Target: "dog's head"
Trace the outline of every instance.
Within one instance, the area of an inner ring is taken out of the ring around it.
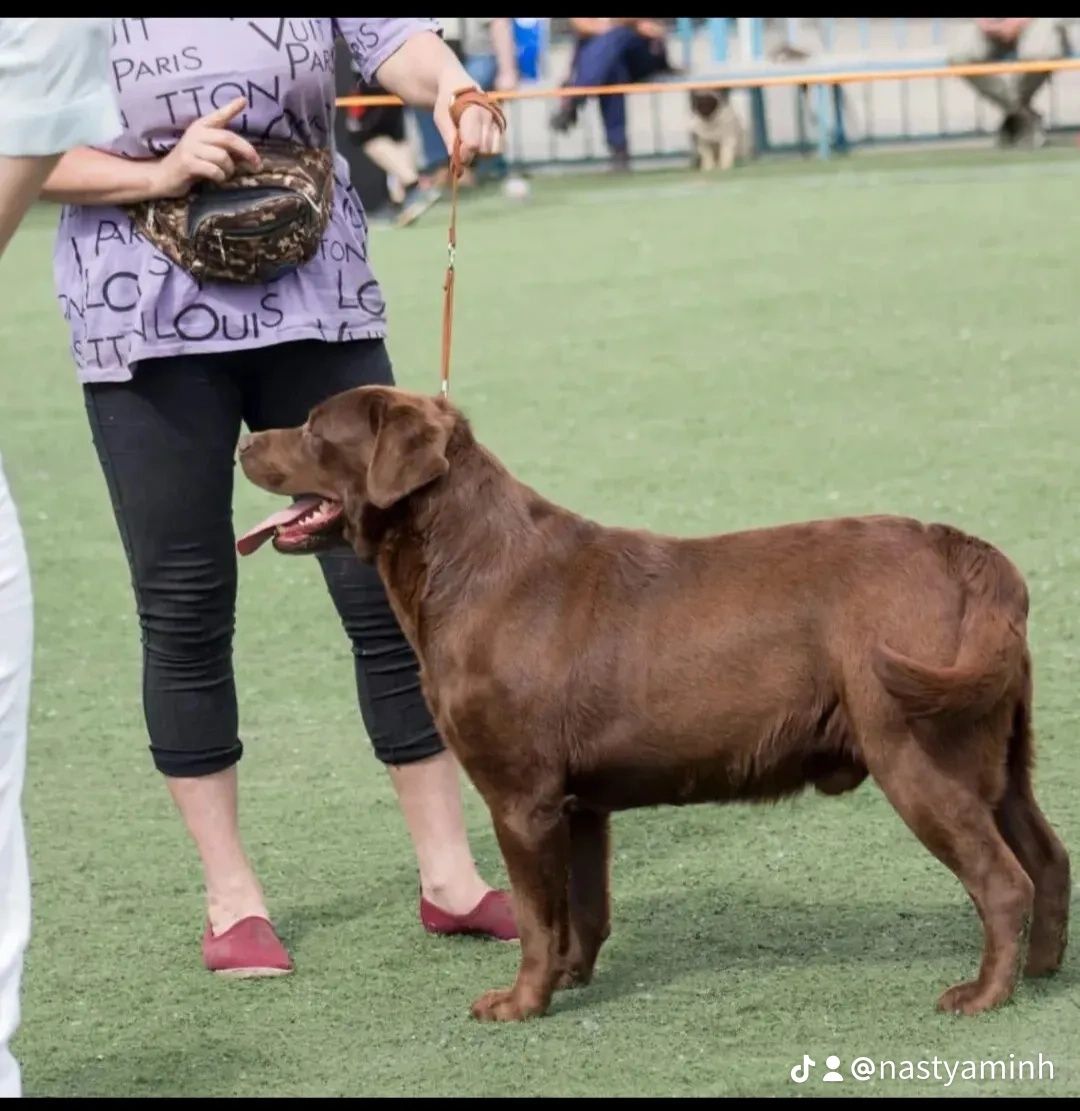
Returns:
[[[457,418],[448,404],[432,398],[388,387],[362,387],[341,393],[313,409],[304,425],[298,428],[270,430],[246,436],[239,445],[239,461],[246,477],[256,485],[271,492],[299,498],[292,509],[277,513],[240,539],[252,550],[271,536],[278,551],[293,553],[315,552],[340,545],[343,535],[359,552],[371,530],[365,527],[373,514],[387,513],[409,496],[447,474],[449,467],[445,449]]]
[[[709,119],[714,115],[729,101],[730,91],[726,89],[719,90],[693,90],[690,94],[690,104],[693,114],[703,119]]]

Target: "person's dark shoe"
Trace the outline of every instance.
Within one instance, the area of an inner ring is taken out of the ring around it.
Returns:
[[[612,152],[610,170],[614,173],[626,173],[631,171],[631,163],[629,154],[627,150],[616,150]]]
[[[997,145],[1005,149],[1016,145],[1022,132],[1023,124],[1021,113],[1017,111],[1013,111],[1006,114],[1003,118],[997,133]]]
[[[417,184],[407,190],[396,219],[396,225],[401,228],[412,224],[431,208],[441,198],[441,193],[438,189],[432,188],[425,189]]]
[[[553,130],[560,133],[566,133],[577,123],[578,109],[578,98],[564,98],[560,103],[559,107],[550,119],[550,125]]]

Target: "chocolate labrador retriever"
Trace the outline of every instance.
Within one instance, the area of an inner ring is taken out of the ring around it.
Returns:
[[[546,1012],[554,990],[588,981],[609,929],[609,815],[614,811],[655,805],[778,799],[811,785],[827,796],[850,791],[870,775],[915,835],[961,880],[983,921],[986,942],[977,978],[947,989],[938,1002],[943,1011],[974,1014],[1003,1003],[1013,993],[1028,920],[1027,974],[1055,971],[1065,950],[1070,886],[1068,855],[1036,803],[1032,789],[1031,670],[1026,638],[1028,591],[1015,566],[993,546],[945,525],[886,516],[833,519],[689,540],[603,526],[558,507],[515,479],[475,438],[467,419],[448,402],[389,388],[367,387],[343,393],[316,408],[302,428],[261,432],[242,440],[239,460],[248,479],[270,492],[309,496],[239,542],[244,552],[270,537],[281,552],[312,551],[345,541],[380,570],[396,614],[421,663],[423,688],[443,736],[488,804],[511,882],[523,952],[514,986],[482,995],[471,1009],[480,1020],[519,1020]]]

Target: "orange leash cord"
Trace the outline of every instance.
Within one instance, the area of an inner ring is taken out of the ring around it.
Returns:
[[[457,233],[458,183],[464,169],[461,157],[461,145],[459,128],[461,115],[470,106],[482,107],[493,117],[501,133],[505,131],[506,121],[501,109],[480,89],[472,86],[457,90],[452,96],[450,108],[451,119],[455,127],[455,136],[449,170],[451,182],[451,205],[448,235],[448,263],[443,287],[444,291],[440,377],[440,395],[446,399],[449,394]]]

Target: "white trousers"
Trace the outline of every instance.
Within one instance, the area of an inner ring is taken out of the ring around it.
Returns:
[[[22,533],[0,460],[0,1097],[18,1097],[21,1093],[20,1070],[8,1047],[19,1023],[21,975],[30,926],[30,888],[21,799],[25,771],[33,631],[32,601],[28,566]]]

